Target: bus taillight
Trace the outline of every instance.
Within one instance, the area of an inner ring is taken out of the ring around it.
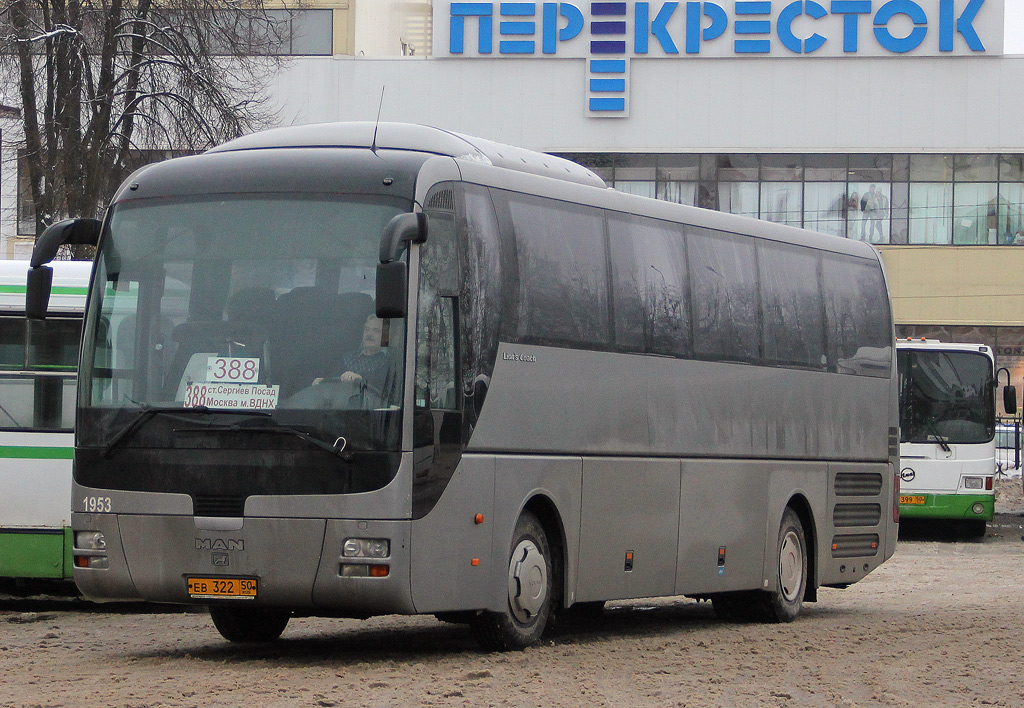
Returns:
[[[893,520],[895,523],[899,523],[899,512],[900,488],[901,478],[898,473],[894,473],[893,498],[892,508]]]

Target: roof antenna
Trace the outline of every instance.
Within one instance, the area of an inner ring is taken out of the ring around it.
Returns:
[[[371,146],[371,152],[376,153],[376,143],[377,131],[379,127],[381,113],[386,86],[382,84],[382,88],[379,106]]]

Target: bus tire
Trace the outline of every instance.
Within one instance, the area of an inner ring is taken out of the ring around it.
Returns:
[[[482,611],[473,618],[472,629],[478,643],[485,651],[505,651],[525,648],[539,642],[547,625],[551,612],[553,589],[552,553],[544,530],[536,516],[527,511],[522,514],[517,522],[510,547],[508,575],[508,598],[505,612]]]
[[[791,622],[799,615],[805,594],[808,575],[808,557],[805,532],[798,516],[792,508],[787,507],[781,520],[777,550],[777,589],[768,591],[742,591],[716,594],[711,598],[717,617],[734,621],[772,623]]]
[[[233,642],[256,643],[270,642],[279,638],[289,621],[291,615],[287,611],[261,608],[214,606],[210,608],[211,619],[219,633],[227,640]]]
[[[963,521],[961,526],[964,536],[969,539],[981,539],[985,537],[987,530],[987,521],[983,519],[969,519]]]
[[[792,508],[787,507],[781,520],[777,550],[778,555],[777,562],[778,571],[777,588],[772,591],[764,591],[760,592],[761,606],[758,612],[759,621],[772,623],[791,622],[799,615],[806,590],[808,575],[808,557],[805,532],[798,516]]]

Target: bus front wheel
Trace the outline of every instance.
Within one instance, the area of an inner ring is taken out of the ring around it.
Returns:
[[[538,519],[531,512],[524,512],[517,522],[510,549],[508,576],[508,597],[506,609],[502,612],[482,611],[473,618],[472,626],[475,637],[482,648],[488,651],[506,651],[531,646],[540,640],[550,616],[553,592],[551,550],[545,533]]]
[[[290,615],[287,611],[259,608],[218,606],[210,607],[211,618],[219,633],[227,640],[233,642],[258,643],[274,641],[279,638],[288,623]]]

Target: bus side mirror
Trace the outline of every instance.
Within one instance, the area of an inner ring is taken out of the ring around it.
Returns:
[[[1004,410],[1007,415],[1015,415],[1017,412],[1017,406],[1016,391],[1015,387],[1011,385],[1006,385],[1003,390],[1003,404]]]
[[[37,240],[33,249],[27,278],[26,301],[26,316],[30,319],[43,320],[46,316],[52,283],[52,269],[47,266],[56,256],[62,245],[97,245],[101,227],[101,221],[89,218],[63,220],[49,226]]]
[[[387,263],[378,264],[376,270],[376,316],[382,319],[404,317],[407,313],[407,270],[405,261],[395,261]]]
[[[428,226],[427,214],[421,212],[397,214],[385,227],[380,240],[379,262],[376,273],[376,315],[382,319],[404,317],[407,313],[407,300],[408,292],[406,263],[397,259],[399,252],[405,243],[423,243],[427,240]]]
[[[385,227],[381,238],[379,256],[379,263],[384,264],[397,260],[399,251],[404,243],[423,243],[427,240],[428,228],[428,222],[427,215],[421,211],[416,213],[404,213],[396,215]]]
[[[42,235],[37,239],[33,251],[30,264],[33,269],[53,261],[62,245],[97,245],[101,227],[101,223],[98,219],[85,218],[81,219],[69,219],[58,222],[46,228]]]
[[[37,320],[44,320],[47,312],[52,283],[53,269],[47,265],[28,269],[25,310],[27,318]]]

